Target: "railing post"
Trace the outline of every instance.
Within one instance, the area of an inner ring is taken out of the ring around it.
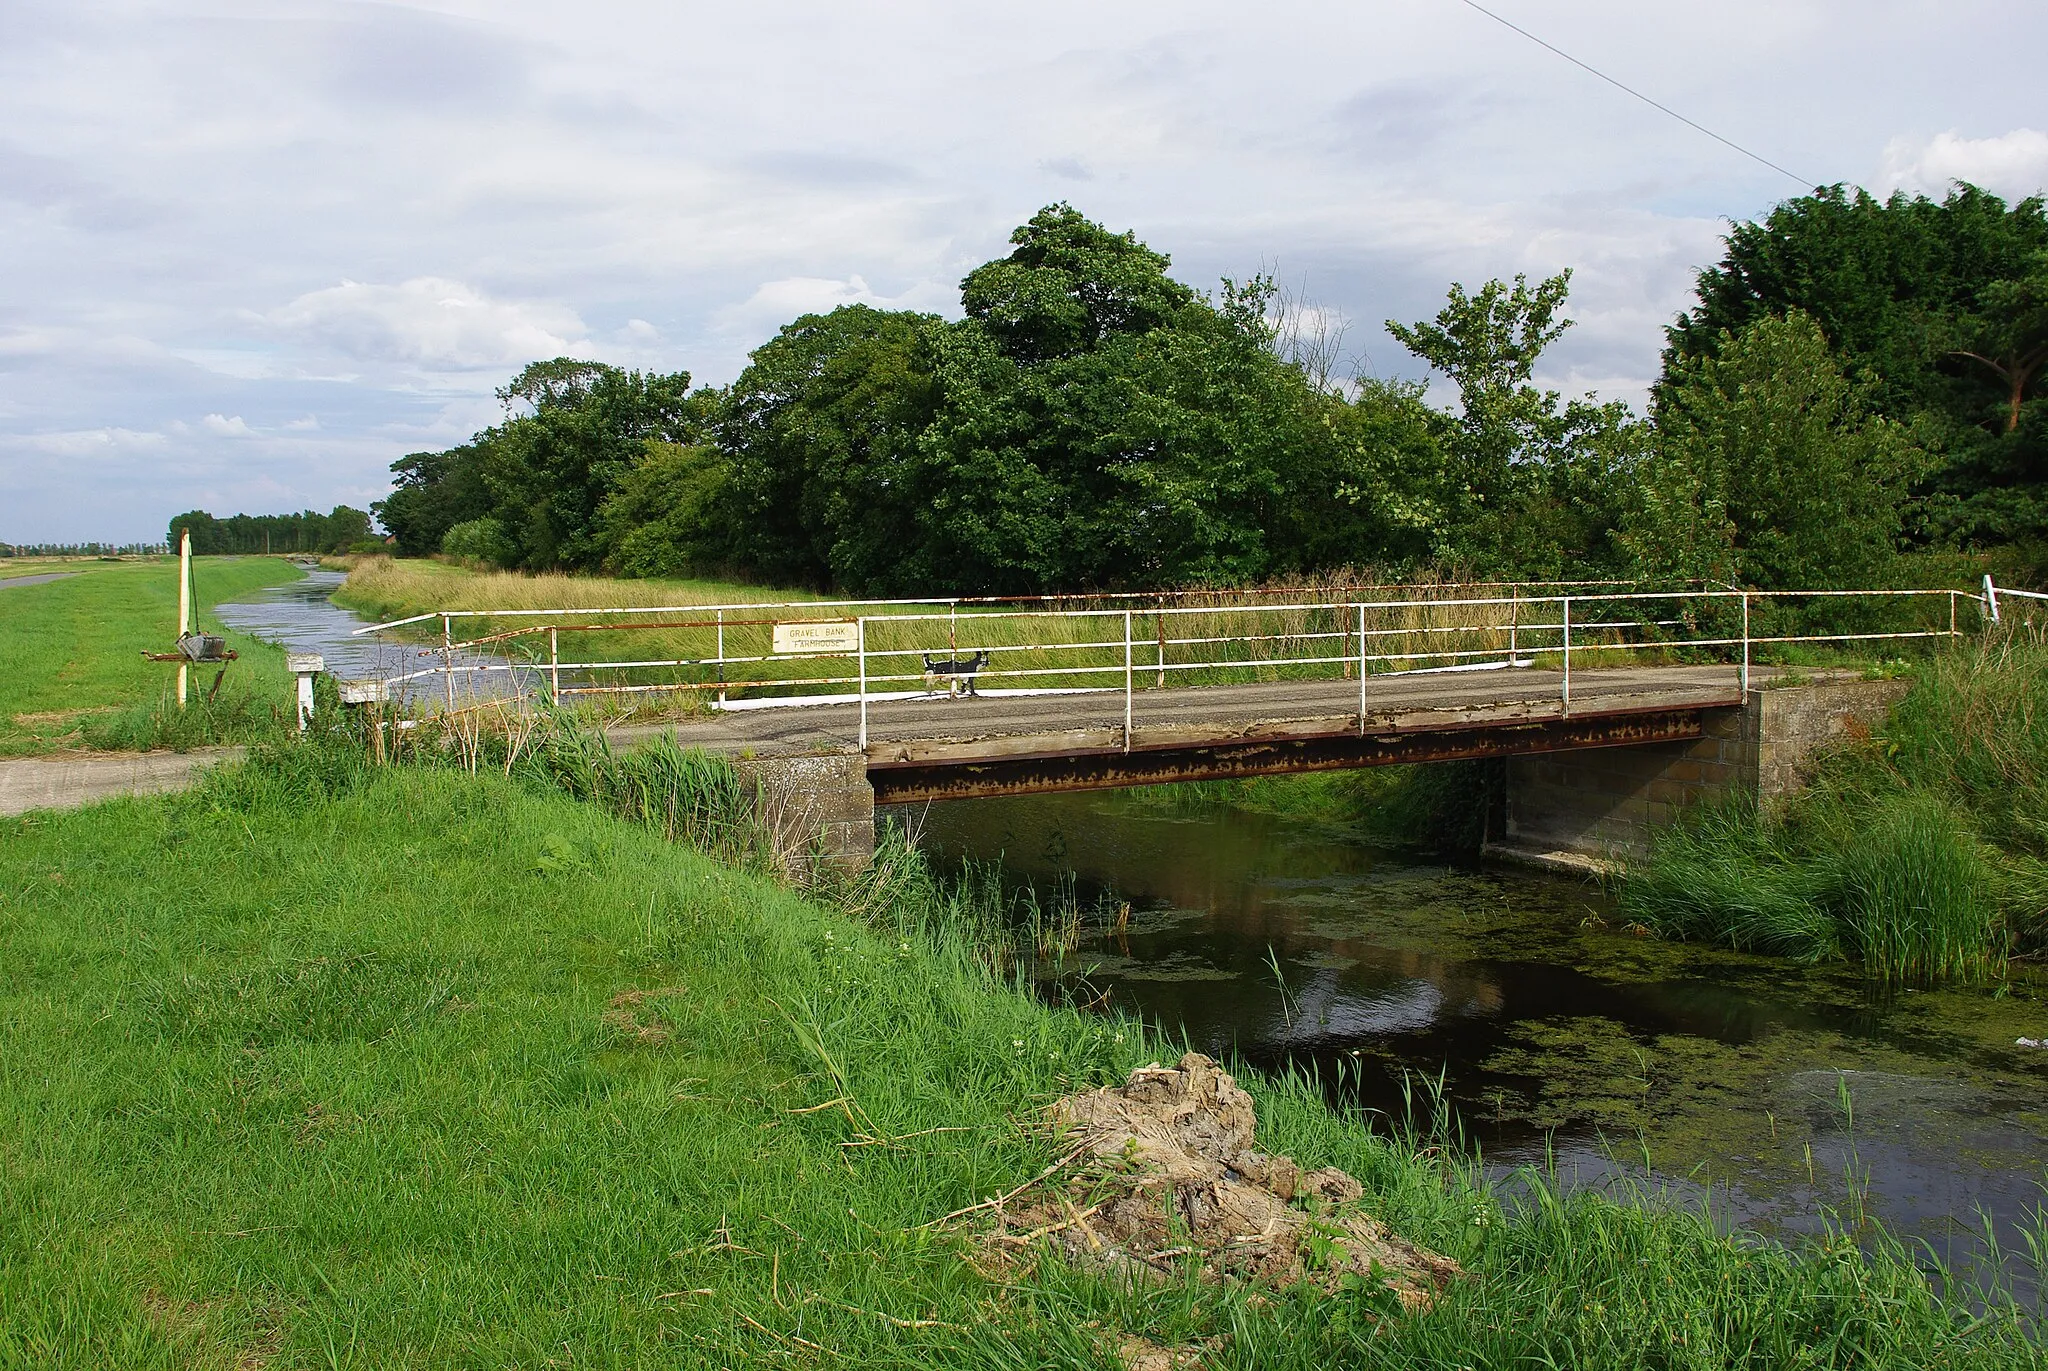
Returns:
[[[868,743],[867,669],[865,638],[866,617],[857,617],[857,643],[859,690],[859,726],[858,743],[860,750],[865,753]]]
[[[1564,713],[1568,715],[1571,703],[1571,624],[1570,613],[1571,603],[1570,596],[1562,597],[1562,630],[1563,652],[1562,687],[1562,708]]]
[[[1518,583],[1511,586],[1511,600],[1510,639],[1508,661],[1508,666],[1512,669],[1518,657],[1518,629],[1519,589]]]
[[[451,616],[444,613],[441,617],[443,630],[444,688],[446,707],[451,711],[454,706],[453,678],[452,669],[452,635]]]
[[[1986,573],[1984,581],[1985,600],[1988,620],[1994,623],[1998,622],[2000,617],[1997,601],[1997,589],[1990,574]]]
[[[1367,664],[1366,609],[1362,602],[1357,608],[1359,646],[1359,695],[1358,726],[1359,736],[1364,737],[1366,725],[1367,695]]]
[[[1742,633],[1742,657],[1740,679],[1740,689],[1746,699],[1750,689],[1751,669],[1750,614],[1750,599],[1746,589],[1741,595]]]
[[[551,704],[559,706],[560,702],[558,637],[558,628],[551,626],[549,630],[550,656]]]
[[[1949,605],[1949,635],[1952,639],[1958,636],[1957,613],[1957,592],[1951,588],[1948,595]]]
[[[716,611],[716,632],[717,680],[719,685],[718,700],[721,707],[726,703],[727,693],[725,689],[725,639],[724,610],[721,608]]]
[[[1166,685],[1165,659],[1164,606],[1163,596],[1155,613],[1155,627],[1157,643],[1157,687],[1162,688]]]
[[[1124,656],[1126,699],[1123,732],[1123,746],[1126,753],[1130,752],[1132,743],[1133,699],[1133,657],[1132,612],[1128,608],[1123,612],[1124,632]]]

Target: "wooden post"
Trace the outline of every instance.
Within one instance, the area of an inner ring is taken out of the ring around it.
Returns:
[[[181,530],[180,547],[177,638],[181,659],[178,666],[176,683],[177,705],[182,712],[186,706],[188,689],[189,667],[184,657],[183,639],[191,631],[191,542],[189,529]]]
[[[287,669],[296,676],[297,692],[297,717],[298,731],[302,733],[306,731],[314,710],[314,684],[316,676],[324,670],[324,660],[320,654],[286,653]]]

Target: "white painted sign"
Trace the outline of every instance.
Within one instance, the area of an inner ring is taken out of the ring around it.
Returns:
[[[824,621],[804,621],[777,623],[773,630],[773,651],[778,654],[855,654],[859,649],[859,625],[853,620]]]

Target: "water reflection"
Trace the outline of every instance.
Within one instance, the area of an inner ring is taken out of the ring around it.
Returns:
[[[1342,1100],[1398,1114],[1415,1073],[1441,1079],[1468,1137],[1500,1164],[1557,1159],[1567,1172],[1594,1182],[1648,1156],[1658,1177],[1711,1189],[1731,1219],[1789,1231],[1815,1227],[1821,1206],[1850,1203],[1849,1176],[1867,1187],[1870,1214],[1958,1259],[1975,1251],[1981,1209],[2011,1233],[2041,1201],[2048,1149],[2048,1054],[2013,1046],[2048,1027],[2040,984],[1874,998],[1855,975],[1628,936],[1593,886],[1519,872],[1429,866],[1301,821],[1227,810],[1178,812],[1137,791],[935,804],[920,815],[927,844],[946,854],[1001,860],[1016,877],[1047,881],[1071,868],[1085,893],[1110,888],[1133,905],[1131,923],[1040,969],[1050,994],[1080,982],[1209,1051],[1262,1065],[1311,1064]]]

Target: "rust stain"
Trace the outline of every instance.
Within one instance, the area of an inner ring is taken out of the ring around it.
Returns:
[[[867,769],[877,804],[1121,787],[1279,774],[1697,740],[1705,735],[1705,709],[1688,708],[1569,718],[1521,718],[1493,723],[1369,733],[1344,732],[1307,736],[1134,746],[1131,751],[1100,749],[943,762],[906,763],[873,760]]]

